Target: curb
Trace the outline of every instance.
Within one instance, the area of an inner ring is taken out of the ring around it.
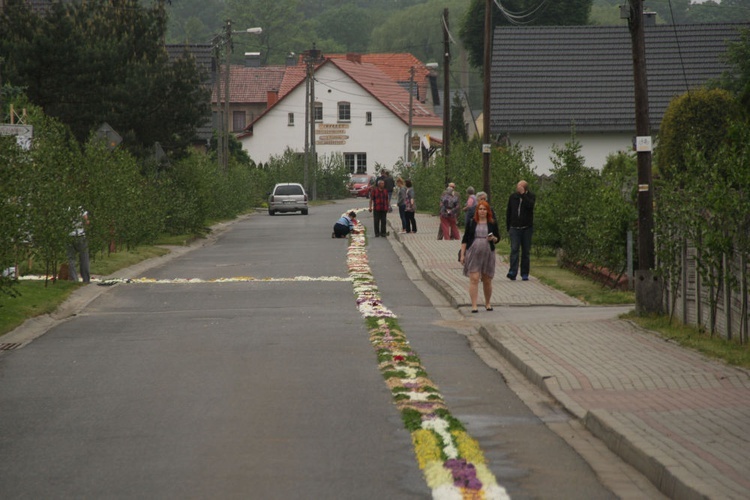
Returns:
[[[97,285],[92,283],[75,291],[53,312],[30,318],[13,330],[1,336],[2,343],[19,344],[15,349],[19,349],[46,333],[52,328],[77,315],[94,300],[111,288]],[[118,278],[134,278],[146,271],[159,266],[175,258],[186,254],[194,250],[211,244],[233,224],[253,215],[251,214],[244,214],[230,221],[219,223],[211,227],[211,232],[205,239],[198,239],[186,246],[168,246],[169,253],[161,256],[148,259],[118,271],[102,278],[103,280]]]

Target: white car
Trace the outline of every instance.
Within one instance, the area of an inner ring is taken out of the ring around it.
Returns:
[[[268,211],[269,215],[274,215],[278,212],[293,212],[300,211],[302,215],[308,215],[308,197],[302,185],[297,183],[277,183],[274,187],[268,198]]]

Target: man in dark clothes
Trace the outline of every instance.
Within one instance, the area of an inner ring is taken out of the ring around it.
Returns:
[[[520,270],[521,278],[525,281],[529,279],[530,265],[530,252],[533,230],[533,220],[535,200],[534,194],[528,190],[528,183],[522,179],[516,186],[516,192],[509,197],[506,214],[506,228],[509,233],[511,246],[510,265],[507,277],[511,280],[515,280],[518,273],[519,263],[519,249],[520,251]]]

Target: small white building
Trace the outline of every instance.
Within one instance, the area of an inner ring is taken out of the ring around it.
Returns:
[[[400,160],[407,161],[419,154],[421,141],[430,136],[441,143],[443,121],[402,87],[373,64],[363,63],[358,55],[351,55],[345,59],[326,59],[314,69],[314,88],[315,104],[314,121],[315,149],[318,157],[342,154],[351,173],[374,173],[376,164],[389,169]],[[305,136],[310,127],[305,122],[308,90],[304,67],[300,66],[294,71],[288,68],[276,101],[269,101],[267,110],[247,126],[244,132],[237,136],[243,148],[256,163],[265,163],[275,156],[280,156],[288,149],[301,154],[305,151]],[[419,136],[420,141],[414,141],[414,150],[408,136],[410,121],[413,135]]]

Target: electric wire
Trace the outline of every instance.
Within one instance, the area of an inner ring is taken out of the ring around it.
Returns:
[[[524,25],[532,23],[538,19],[538,14],[540,10],[546,7],[549,0],[543,0],[535,7],[530,9],[525,12],[515,13],[510,11],[501,4],[500,0],[493,0],[494,3],[509,22],[514,25]]]
[[[670,14],[672,22],[673,30],[677,47],[678,55],[685,85],[687,93],[690,93],[689,85],[684,62],[682,54],[680,42],[674,18],[674,14],[672,6],[672,0],[669,0],[668,2],[670,10]]]

